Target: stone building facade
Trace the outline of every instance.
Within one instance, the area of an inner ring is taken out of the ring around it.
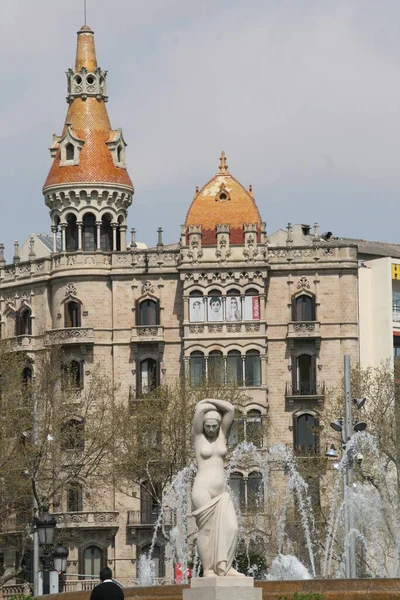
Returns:
[[[149,388],[171,382],[184,372],[194,386],[206,376],[244,388],[247,398],[244,419],[253,424],[268,419],[268,434],[263,446],[282,442],[306,453],[315,443],[312,424],[322,417],[329,387],[336,385],[346,352],[358,360],[358,329],[357,296],[358,267],[356,246],[320,236],[317,225],[288,227],[268,237],[251,188],[245,189],[230,173],[224,152],[216,174],[194,195],[177,243],[164,246],[161,230],[156,248],[147,248],[136,242],[134,230],[127,245],[127,214],[135,192],[125,164],[126,143],[120,129],[112,129],[106,112],[106,73],[97,66],[93,32],[85,25],[78,33],[76,66],[68,71],[68,110],[61,136],[55,136],[50,150],[52,164],[42,192],[50,214],[51,236],[32,236],[20,251],[16,244],[13,261],[7,265],[0,245],[0,309],[2,338],[9,338],[34,361],[35,353],[47,345],[61,344],[78,369],[84,386],[94,364],[100,361],[117,387],[118,402],[141,397]],[[120,580],[135,576],[135,559],[151,542],[152,524],[139,521],[140,498],[128,501],[109,486],[95,505],[85,498],[73,506],[66,495],[54,509],[60,526],[76,531],[76,543],[70,547],[69,572],[96,574],[100,561],[109,563]],[[247,481],[248,472],[236,474]]]

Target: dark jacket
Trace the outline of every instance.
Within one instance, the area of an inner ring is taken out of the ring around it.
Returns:
[[[122,588],[118,584],[108,580],[94,587],[91,593],[90,600],[124,600],[124,594]]]

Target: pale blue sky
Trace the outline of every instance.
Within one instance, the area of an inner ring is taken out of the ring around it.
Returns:
[[[400,174],[400,3],[392,0],[88,0],[88,24],[95,30],[98,64],[108,71],[108,109],[113,128],[122,127],[127,144],[128,168],[136,190],[128,221],[129,227],[136,226],[139,240],[154,245],[158,225],[164,228],[164,242],[176,242],[196,185],[202,185],[215,174],[221,149],[226,151],[230,172],[246,186],[251,182],[259,209],[270,233],[289,222],[320,223],[321,230],[331,230],[337,235],[398,242]],[[52,132],[60,133],[66,112],[66,69],[73,66],[77,31],[83,23],[83,0],[1,0],[0,12],[1,95],[0,99],[1,149],[0,241],[6,242],[7,259],[12,258],[12,243],[17,238],[22,244],[31,232],[48,232],[50,220],[40,191],[48,171]]]

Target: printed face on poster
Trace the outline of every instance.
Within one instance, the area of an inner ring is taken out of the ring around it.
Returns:
[[[213,296],[208,299],[208,321],[214,322],[223,320],[222,298],[219,296]]]
[[[242,319],[241,300],[240,296],[226,296],[226,321],[239,321]]]
[[[204,300],[200,297],[189,298],[190,305],[189,303],[189,308],[190,312],[189,314],[190,322],[204,322],[205,320]]]
[[[245,320],[260,320],[260,311],[259,296],[245,296],[245,305],[244,316]]]

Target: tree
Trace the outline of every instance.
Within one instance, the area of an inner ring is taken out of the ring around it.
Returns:
[[[114,390],[99,365],[94,365],[90,376],[82,389],[77,376],[77,363],[72,363],[60,347],[36,353],[34,365],[28,362],[26,355],[12,351],[12,347],[8,342],[0,343],[1,408],[0,415],[0,545],[14,545],[18,558],[16,569],[7,569],[0,579],[0,586],[21,572],[21,561],[30,541],[35,511],[34,507],[47,507],[79,479],[89,486],[102,475],[111,474],[115,434],[114,410]]]

